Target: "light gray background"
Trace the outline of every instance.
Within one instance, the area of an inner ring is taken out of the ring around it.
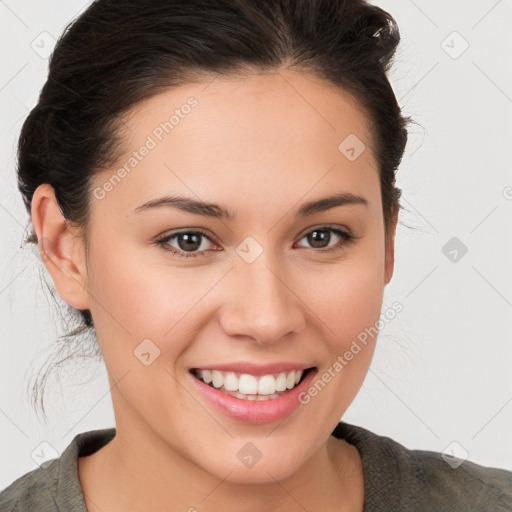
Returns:
[[[511,136],[512,70],[510,63],[512,4],[510,0],[461,1],[392,0],[372,2],[389,11],[398,22],[403,40],[390,78],[403,110],[425,128],[410,126],[413,131],[398,177],[405,208],[397,234],[395,275],[385,294],[386,306],[397,300],[405,309],[381,332],[374,359],[363,387],[343,419],[394,439],[407,447],[453,453],[483,465],[512,469],[512,336],[511,226],[512,214]],[[0,220],[1,232],[0,318],[1,324],[0,489],[37,466],[37,462],[59,455],[77,433],[115,425],[104,365],[90,364],[80,372],[71,364],[63,370],[61,382],[51,380],[48,389],[49,422],[43,424],[30,407],[26,386],[55,348],[55,337],[64,331],[58,329],[58,315],[39,276],[40,262],[29,249],[19,249],[28,221],[15,180],[15,144],[22,122],[31,109],[46,78],[47,62],[43,55],[67,24],[89,4],[76,0],[35,1],[0,0],[1,74],[0,81],[1,155]],[[468,253],[454,263],[441,250],[455,236],[468,247]],[[97,377],[85,385],[81,383],[97,369]],[[458,56],[466,40],[469,48]]]

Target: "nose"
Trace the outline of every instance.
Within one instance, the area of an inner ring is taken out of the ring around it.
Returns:
[[[228,293],[227,304],[221,315],[221,325],[225,333],[230,336],[250,338],[261,345],[269,345],[277,342],[282,338],[293,333],[297,334],[305,328],[305,319],[304,312],[307,308],[303,300],[295,294],[293,279],[287,271],[273,259],[266,257],[270,251],[265,251],[255,262],[249,263],[242,260],[237,261],[228,277],[229,282],[226,286]]]

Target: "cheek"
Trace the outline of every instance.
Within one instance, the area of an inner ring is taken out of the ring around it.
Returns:
[[[380,248],[384,244],[375,243],[375,240],[368,239],[344,259],[331,265],[325,265],[323,269],[316,272],[313,279],[304,280],[302,286],[302,297],[322,322],[325,328],[324,334],[337,349],[341,350],[367,328],[373,325],[378,321],[381,311],[384,288],[384,250]]]
[[[331,403],[321,413],[315,408],[307,409],[313,420],[315,415],[325,414],[325,424],[346,410],[362,385],[374,354],[378,332],[378,324],[381,312],[384,287],[383,276],[384,256],[383,244],[370,240],[360,246],[353,256],[347,258],[342,262],[329,266],[315,276],[313,288],[310,283],[307,294],[303,288],[303,295],[307,298],[306,302],[316,317],[315,323],[321,330],[318,335],[323,341],[324,362],[317,379],[326,381],[326,393],[322,393],[324,403]],[[316,389],[323,389],[323,385],[319,383]]]
[[[149,338],[157,340],[166,335],[199,297],[199,290],[191,281],[192,274],[163,266],[154,268],[125,252],[124,258],[114,258],[108,255],[97,255],[95,261],[91,260],[91,265],[94,269],[94,277],[91,286],[91,293],[97,301],[95,307],[98,320],[94,323],[99,327],[108,327],[129,334],[133,341]]]
[[[382,272],[377,272],[377,269],[365,267],[361,272],[351,266],[349,268],[340,270],[339,274],[324,282],[321,292],[317,291],[315,296],[311,296],[310,300],[314,301],[316,312],[329,328],[326,333],[330,338],[334,337],[344,343],[348,340],[358,336],[360,331],[377,321],[381,309],[383,289],[382,280]]]

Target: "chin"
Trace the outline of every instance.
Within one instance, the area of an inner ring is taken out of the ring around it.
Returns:
[[[208,467],[202,466],[206,471],[220,480],[227,483],[251,485],[249,484],[275,484],[275,482],[284,480],[297,471],[299,467],[296,461],[289,461],[285,460],[281,457],[273,457],[271,460],[263,461],[263,457],[256,461],[241,462],[235,455],[235,462],[231,463],[226,459],[222,465],[215,464],[215,461],[211,461],[212,465]]]

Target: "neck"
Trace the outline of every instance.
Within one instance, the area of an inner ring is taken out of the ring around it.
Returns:
[[[175,447],[171,447],[144,422],[128,421],[127,417],[116,415],[116,436],[106,445],[90,456],[79,458],[79,475],[83,490],[88,512],[113,512],[124,510],[139,511],[168,509],[190,511],[224,511],[227,507],[242,512],[286,510],[290,512],[309,510],[323,510],[362,511],[364,499],[364,480],[361,460],[357,449],[344,441],[331,436],[293,473],[278,481],[270,475],[267,482],[257,483],[240,483],[229,479],[230,473],[220,478],[211,474]]]

